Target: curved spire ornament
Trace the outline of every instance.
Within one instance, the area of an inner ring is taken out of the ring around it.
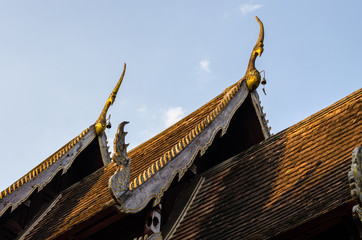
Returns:
[[[264,28],[263,24],[257,16],[255,16],[255,17],[258,22],[260,26],[260,31],[259,36],[257,42],[254,47],[251,55],[245,75],[241,80],[245,79],[248,87],[249,91],[254,91],[259,86],[261,79],[260,73],[255,67],[255,61],[258,55],[260,58],[262,54],[264,49],[264,43],[263,45],[264,37]]]
[[[107,120],[106,118],[107,112],[110,106],[113,105],[114,102],[119,89],[124,77],[126,69],[126,63],[124,63],[124,68],[121,76],[119,80],[114,89],[107,100],[105,105],[100,115],[95,124],[95,131],[98,136],[102,134],[105,130],[107,126]]]

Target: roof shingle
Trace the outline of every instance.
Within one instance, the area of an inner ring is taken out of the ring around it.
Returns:
[[[173,235],[172,239],[227,239],[231,238],[246,239],[268,239],[280,233],[291,229],[351,200],[347,175],[350,168],[350,162],[352,150],[361,143],[362,133],[361,111],[362,107],[362,88],[345,98],[266,140],[262,143],[218,165],[206,173],[204,182]]]

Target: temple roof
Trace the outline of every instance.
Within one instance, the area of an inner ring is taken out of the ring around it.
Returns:
[[[107,165],[110,161],[110,159],[107,147],[106,138],[105,134],[103,134],[107,124],[106,120],[106,116],[108,109],[113,103],[124,77],[126,69],[126,64],[124,64],[124,68],[122,74],[115,87],[108,99],[96,123],[84,130],[81,134],[70,141],[49,157],[39,164],[18,180],[0,193],[0,218],[10,206],[12,212],[21,204],[26,201],[35,190],[40,191],[48,184],[52,181],[55,176],[62,170],[62,175],[66,173],[80,153],[87,148],[90,143],[98,136],[99,146],[98,144],[101,156],[102,165]]]
[[[212,122],[233,99],[237,94],[241,94],[245,95],[244,100],[248,93],[245,81],[240,81],[227,88],[219,95],[180,121],[149,140],[128,152],[128,155],[131,159],[131,166],[130,181],[133,188],[138,187],[144,183],[144,174],[153,166],[154,174],[159,171],[180,152],[180,144],[188,138],[190,142],[202,132],[210,122]],[[111,206],[117,204],[109,188],[108,183],[109,178],[113,175],[117,168],[115,162],[111,163],[95,172],[63,192],[55,201],[41,218],[39,218],[24,236],[28,239],[46,239],[55,237],[66,232],[76,225],[80,224]],[[256,103],[256,110],[261,124],[267,136],[270,136],[265,121],[258,102]],[[257,93],[252,93],[254,103],[257,100]]]
[[[351,204],[351,198],[347,174],[350,168],[352,150],[361,144],[362,132],[361,110],[362,106],[362,88],[323,110],[267,139],[262,143],[220,164],[203,174],[202,184],[197,190],[196,196],[185,209],[180,221],[172,235],[172,239],[212,239],[219,238],[228,239],[232,238],[243,239],[269,239],[314,219],[345,204]],[[331,221],[339,216],[333,215],[327,221]],[[286,239],[299,239],[295,236]],[[301,234],[300,239],[306,239]]]

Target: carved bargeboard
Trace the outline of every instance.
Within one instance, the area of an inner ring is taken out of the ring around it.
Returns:
[[[358,227],[360,233],[360,237],[362,237],[362,146],[359,146],[353,150],[352,157],[352,162],[351,169],[348,174],[348,178],[350,183],[351,195],[353,199],[356,203],[357,205],[354,206],[352,210],[353,217]]]

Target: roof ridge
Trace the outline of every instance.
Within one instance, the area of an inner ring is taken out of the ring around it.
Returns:
[[[224,95],[220,102],[216,106],[213,111],[212,111],[202,120],[187,134],[183,137],[169,150],[164,153],[160,158],[160,159],[153,163],[147,169],[142,172],[129,183],[129,189],[131,190],[139,186],[153,176],[157,172],[164,167],[167,163],[173,159],[185,148],[215,119],[228,104],[234,96],[238,93],[241,88],[241,84],[243,80],[240,80],[235,83],[227,88],[220,94],[216,97],[207,103],[202,106],[207,104],[220,96]],[[162,132],[148,141],[138,146],[139,147],[156,139]],[[184,120],[187,116],[179,121],[179,122]],[[170,128],[178,124],[177,123],[170,127]],[[192,113],[188,115],[189,117]]]
[[[70,150],[88,133],[90,128],[89,127],[83,131],[77,136],[71,140],[57,151],[43,161],[35,167],[22,177],[16,181],[14,183],[4,190],[0,192],[0,200],[6,196],[13,192],[29,181],[33,179],[50,166],[52,165],[59,159],[63,156]]]
[[[186,116],[178,121],[174,124],[165,129],[151,138],[140,144],[132,149],[128,151],[128,154],[131,154],[136,151],[143,148],[142,147],[142,146],[147,145],[151,142],[152,142],[158,139],[160,135],[161,135],[166,131],[177,126],[179,123],[184,121],[184,119],[185,119],[192,115],[200,109],[212,102],[216,99],[223,95],[233,87],[238,84],[239,81],[226,88],[219,94],[215,97],[198,108],[196,109]]]

